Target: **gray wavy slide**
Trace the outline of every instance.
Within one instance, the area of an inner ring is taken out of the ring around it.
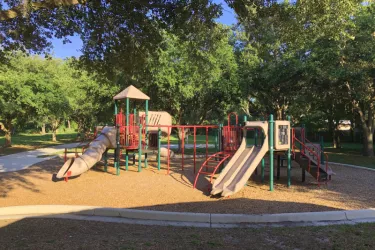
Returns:
[[[243,188],[247,181],[255,170],[269,149],[268,142],[268,137],[267,133],[268,129],[268,124],[262,123],[260,127],[262,127],[265,135],[264,142],[262,146],[257,147],[253,146],[248,148],[246,145],[246,137],[245,135],[240,146],[232,158],[215,181],[212,188],[211,194],[214,195],[221,193],[221,196],[226,197],[234,194]],[[252,126],[259,125],[257,124],[262,122],[252,122]]]

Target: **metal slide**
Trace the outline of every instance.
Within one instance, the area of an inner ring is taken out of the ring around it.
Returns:
[[[59,171],[56,176],[58,179],[68,177],[77,176],[87,171],[94,166],[97,162],[101,160],[103,154],[107,148],[115,148],[116,142],[116,127],[104,127],[100,134],[95,140],[90,143],[88,147],[82,155],[76,158],[72,158],[68,159]]]
[[[263,158],[269,149],[268,138],[268,123],[262,122],[248,122],[245,127],[243,140],[238,150],[213,184],[211,194],[214,195],[221,193],[221,196],[228,196],[233,194],[239,191],[243,187]],[[264,141],[262,147],[246,147],[246,127],[261,127],[265,135]]]

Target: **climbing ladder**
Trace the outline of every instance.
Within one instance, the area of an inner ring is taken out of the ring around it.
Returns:
[[[218,152],[208,157],[204,163],[201,166],[197,174],[195,179],[193,188],[196,188],[196,185],[200,174],[206,175],[210,175],[210,183],[212,183],[213,178],[215,174],[219,168],[227,159],[231,157],[231,154],[224,152]]]

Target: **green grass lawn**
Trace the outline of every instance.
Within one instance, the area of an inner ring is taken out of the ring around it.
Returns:
[[[52,142],[52,135],[50,134],[40,135],[42,134],[26,134],[22,133],[18,134],[12,136],[12,147],[8,148],[0,148],[0,156],[34,149],[44,147],[62,144],[68,143],[75,142],[77,138],[77,133],[72,132],[66,133],[57,134],[57,142]],[[0,139],[0,145],[4,145],[6,139],[2,136]]]
[[[375,248],[375,223],[351,225],[338,225],[314,227],[284,227],[274,228],[270,227],[260,228],[197,228],[162,226],[139,225],[58,219],[49,219],[30,218],[19,220],[0,220],[0,244],[3,249],[229,249],[320,249],[334,249],[347,250],[358,249],[369,250]]]
[[[375,169],[375,158],[371,158],[362,156],[362,144],[356,143],[342,143],[342,148],[340,149],[333,148],[332,144],[325,143],[325,151],[328,155],[329,159],[330,162],[334,162],[362,166],[366,167],[373,168]]]

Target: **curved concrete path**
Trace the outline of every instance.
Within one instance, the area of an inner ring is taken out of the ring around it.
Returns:
[[[39,162],[45,161],[53,158],[57,156],[46,157],[42,158],[38,156],[55,154],[63,149],[76,147],[80,143],[73,143],[69,144],[64,144],[51,147],[42,148],[35,150],[22,152],[8,155],[0,157],[0,173],[7,172],[12,172],[22,170],[27,168]]]
[[[296,225],[319,225],[342,224],[350,224],[362,222],[375,222],[375,208],[361,210],[339,211],[315,212],[292,213],[252,215],[242,214],[220,214],[202,213],[172,212],[116,208],[112,208],[89,206],[48,205],[37,205],[35,206],[20,206],[4,207],[0,208],[0,219],[20,219],[33,217],[52,218],[60,218],[102,221],[136,224],[155,225],[189,226],[196,227],[212,227],[216,228],[223,227],[232,227],[260,226],[271,225],[275,226]]]
[[[362,166],[348,164],[333,162],[328,162],[328,164],[336,165],[340,165],[342,166],[354,168],[366,170],[373,171],[375,171],[375,168],[364,167]],[[375,167],[375,162],[374,165]]]

